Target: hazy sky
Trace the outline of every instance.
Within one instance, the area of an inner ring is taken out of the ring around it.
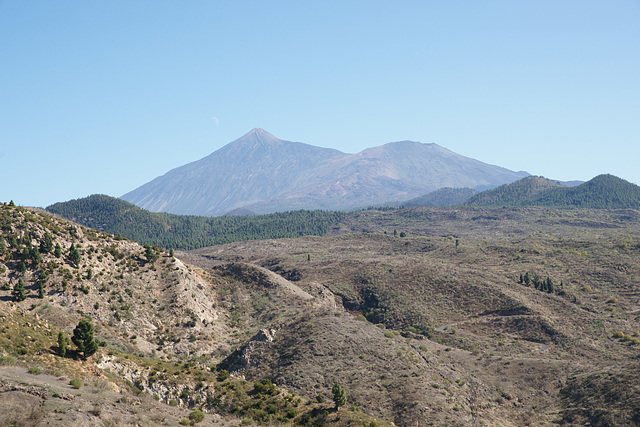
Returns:
[[[200,159],[258,126],[282,139],[298,141],[352,153],[391,141],[408,140],[436,143],[455,152],[478,160],[559,180],[587,180],[601,173],[610,173],[640,185],[640,0],[376,1],[197,1],[127,1],[0,0],[0,201],[14,200],[19,205],[43,206],[96,193],[119,196],[176,167]]]

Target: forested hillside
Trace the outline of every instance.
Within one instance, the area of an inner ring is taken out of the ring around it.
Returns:
[[[93,195],[85,198],[59,203],[47,207],[48,211],[91,228],[122,236],[140,243],[154,245],[165,248],[184,249],[192,249],[230,242],[259,239],[294,237],[310,235],[325,235],[331,225],[341,220],[345,214],[340,212],[314,211],[296,211],[254,216],[234,216],[212,217],[188,216],[149,212],[123,200],[104,195]]]
[[[568,187],[552,189],[538,194],[530,199],[526,205],[553,207],[564,207],[594,209],[640,209],[640,187],[627,181],[609,174],[600,175],[585,183],[575,187]]]
[[[469,188],[452,188],[443,188],[411,200],[407,201],[402,204],[405,207],[414,207],[423,206],[427,207],[446,206],[452,206],[464,203],[466,201],[477,193],[476,190]]]
[[[589,181],[574,187],[566,187],[556,182],[542,177],[527,177],[513,183],[504,185],[475,195],[465,202],[464,206],[485,207],[495,207],[536,206],[557,208],[604,209],[640,209],[640,187],[612,175],[607,174],[597,176]]]
[[[492,206],[519,206],[525,204],[533,196],[539,193],[552,188],[563,188],[563,186],[555,181],[536,176],[529,176],[513,183],[503,185],[477,194],[467,200],[463,204],[467,206],[483,206],[487,207]]]

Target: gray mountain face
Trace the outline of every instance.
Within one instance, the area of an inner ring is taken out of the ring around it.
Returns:
[[[464,187],[484,189],[515,181],[530,174],[523,172],[515,172],[461,156],[437,145],[408,141],[396,142],[368,149],[356,154],[346,154],[337,150],[317,147],[297,142],[283,141],[261,129],[256,129],[202,159],[177,168],[126,194],[121,198],[150,211],[195,215],[221,215],[240,208],[262,213],[301,209],[347,209],[409,199],[445,187]]]

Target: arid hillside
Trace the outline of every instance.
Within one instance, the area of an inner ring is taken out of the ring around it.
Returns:
[[[640,342],[640,238],[637,211],[568,211],[533,208],[525,209],[417,208],[404,210],[365,211],[350,215],[345,223],[333,229],[335,236],[238,243],[193,251],[186,259],[205,268],[220,268],[228,263],[267,267],[313,295],[318,289],[334,295],[341,310],[310,312],[280,326],[273,342],[247,345],[225,362],[225,366],[253,378],[266,376],[308,395],[337,379],[345,381],[355,404],[367,412],[409,426],[420,420],[440,424],[530,425],[557,422],[579,425],[633,424],[640,420],[638,378]],[[235,275],[249,289],[247,275]]]
[[[1,425],[165,425],[191,424],[395,425],[633,425],[640,421],[639,357],[640,345],[640,236],[638,211],[568,211],[545,209],[417,208],[349,213],[327,236],[242,242],[177,253],[138,244],[21,207],[2,205],[0,209],[0,317],[0,406],[7,419]],[[94,325],[95,354],[84,354],[72,339],[83,320]],[[346,392],[344,404],[336,411],[332,390],[337,382]],[[67,354],[61,355],[61,335]]]
[[[5,204],[0,206],[0,390],[1,426],[74,425],[233,425],[259,423],[276,424],[286,423],[309,424],[320,422],[331,425],[383,425],[387,423],[349,408],[335,411],[330,393],[321,401],[276,386],[266,377],[250,382],[216,366],[258,331],[259,321],[251,328],[237,322],[236,312],[246,303],[228,298],[242,291],[234,280],[222,272],[204,270],[186,265],[170,252],[132,242],[57,219],[47,214]],[[284,291],[271,293],[285,319],[306,311],[309,297],[297,287],[294,296],[285,284]],[[77,334],[83,321],[92,325],[91,334]],[[74,340],[79,336],[83,339],[84,352]]]

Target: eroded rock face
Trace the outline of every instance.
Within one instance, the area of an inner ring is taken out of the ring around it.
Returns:
[[[273,327],[262,329],[240,348],[222,361],[218,366],[219,369],[225,369],[230,372],[241,373],[249,367],[258,367],[262,361],[262,350],[276,339],[277,334],[280,328],[273,325]]]

